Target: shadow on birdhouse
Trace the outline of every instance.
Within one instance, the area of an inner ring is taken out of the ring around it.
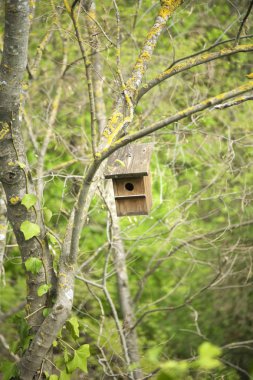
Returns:
[[[112,179],[117,213],[118,216],[138,215],[147,215],[151,209],[152,203],[151,181],[149,165],[153,147],[153,144],[142,143],[134,145],[130,144],[118,150],[112,154],[108,160],[105,176],[106,179]]]

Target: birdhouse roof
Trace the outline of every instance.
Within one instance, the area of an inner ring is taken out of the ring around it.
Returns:
[[[153,143],[143,143],[141,144],[129,144],[121,148],[116,151],[109,157],[105,174],[105,179],[114,178],[134,177],[143,176],[147,176],[149,172],[149,166],[153,147]]]

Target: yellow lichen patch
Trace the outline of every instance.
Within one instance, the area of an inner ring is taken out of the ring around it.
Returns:
[[[21,200],[19,196],[12,196],[9,200],[9,202],[13,205],[15,205],[21,201],[19,200]]]
[[[164,22],[163,24],[161,24],[157,26],[152,27],[152,28],[148,34],[147,36],[147,40],[153,39],[152,38],[152,37],[158,34],[164,26]]]
[[[64,4],[66,9],[69,14],[71,14],[71,7],[68,1],[69,0],[64,0]]]
[[[87,14],[91,19],[95,20],[96,18],[96,12],[92,9],[90,9],[87,13]]]
[[[4,122],[0,124],[0,140],[2,140],[10,131],[9,125],[5,122]]]
[[[162,6],[159,13],[159,16],[165,19],[166,18],[170,16],[175,10],[178,6],[182,4],[183,1],[181,0],[161,0],[161,4]]]
[[[5,230],[6,232],[7,226],[6,225],[0,224],[0,231],[4,232]]]
[[[98,153],[95,154],[95,158],[98,159],[100,159],[102,155],[99,151]]]
[[[103,132],[104,137],[109,138],[117,128],[118,125],[123,118],[123,117],[122,113],[118,112],[115,112],[112,116],[106,128],[105,129],[104,134]]]

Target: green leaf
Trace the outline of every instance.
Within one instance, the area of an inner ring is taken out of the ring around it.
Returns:
[[[2,372],[3,376],[2,380],[9,380],[16,377],[18,373],[16,363],[14,363],[10,361],[3,361],[1,367]]]
[[[67,364],[67,369],[69,373],[70,373],[74,372],[77,368],[81,369],[83,372],[87,373],[87,359],[90,355],[89,346],[90,345],[86,344],[81,346],[80,347],[79,349],[75,351],[73,359],[68,363]]]
[[[78,320],[76,316],[74,316],[67,320],[66,325],[67,328],[70,332],[73,338],[75,339],[79,337],[79,324]]]
[[[60,374],[59,380],[70,380],[71,378],[70,374],[69,374],[65,371],[61,371]]]
[[[53,374],[54,375],[50,375],[49,380],[58,380],[59,378],[57,375]]]
[[[43,210],[44,219],[47,224],[51,219],[53,214],[51,210],[46,207],[44,207]]]
[[[161,365],[161,371],[160,371],[158,376],[158,380],[185,380],[187,379],[188,369],[188,363],[185,361],[179,361],[169,360]]]
[[[221,355],[222,354],[222,350],[218,347],[208,342],[205,342],[200,345],[198,350],[199,352],[200,357],[206,357],[215,358]]]
[[[53,347],[57,347],[58,343],[55,339],[52,344]]]
[[[37,200],[37,199],[36,195],[32,194],[26,194],[22,199],[21,204],[25,206],[27,210],[29,209],[36,204]]]
[[[58,243],[57,239],[50,233],[48,231],[47,234],[46,234],[49,240],[52,245],[57,245]]]
[[[68,361],[69,363],[69,354],[67,349],[65,348],[67,347],[64,347],[63,356],[65,365]]]
[[[208,342],[203,342],[205,343],[201,344],[198,350],[199,352],[199,357],[197,361],[196,362],[196,366],[202,368],[200,369],[210,370],[214,369],[222,365],[218,358],[222,353],[222,350],[218,347]]]
[[[43,313],[42,313],[44,317],[47,317],[49,315],[50,309],[49,308],[45,308],[43,311]]]
[[[29,221],[24,221],[21,225],[20,229],[23,233],[26,241],[27,240],[28,240],[34,237],[34,236],[38,236],[40,233],[40,229],[39,225],[36,224]]]
[[[44,284],[40,285],[40,286],[37,291],[38,296],[40,297],[48,292],[49,290],[52,286],[51,284]]]
[[[25,266],[27,270],[34,274],[40,273],[39,272],[42,266],[42,261],[40,259],[33,257],[31,257],[25,261]]]

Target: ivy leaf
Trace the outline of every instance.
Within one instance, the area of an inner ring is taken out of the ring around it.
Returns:
[[[49,290],[52,286],[51,284],[44,284],[40,285],[40,286],[37,291],[38,296],[40,297],[48,292]]]
[[[21,224],[20,229],[23,233],[26,241],[27,240],[28,240],[34,237],[34,236],[38,236],[40,233],[40,228],[38,224],[33,223],[29,221],[25,221]]]
[[[45,222],[48,223],[51,219],[53,214],[51,210],[49,208],[45,207],[43,209],[43,214]]]
[[[50,311],[50,309],[49,308],[45,308],[42,313],[45,318],[49,315]]]
[[[3,380],[8,380],[16,377],[18,373],[18,372],[17,368],[16,363],[14,363],[10,361],[3,361],[1,367],[2,372],[3,370]]]
[[[51,244],[54,246],[58,244],[57,240],[51,233],[47,232],[46,234]]]
[[[42,261],[40,259],[33,257],[31,257],[25,261],[25,266],[27,270],[28,271],[29,271],[33,274],[38,274],[42,266]]]
[[[49,380],[58,380],[59,378],[57,375],[53,374],[54,375],[50,375]]]
[[[67,347],[64,347],[63,356],[65,365],[69,360],[69,354],[67,349],[65,348]]]
[[[67,364],[67,369],[69,373],[70,373],[74,372],[77,368],[81,369],[83,372],[87,373],[87,359],[90,355],[89,346],[90,345],[87,344],[80,346],[81,347],[77,350],[75,350],[74,356],[72,360],[68,363]]]
[[[70,332],[73,338],[75,339],[79,337],[79,324],[78,320],[76,316],[74,316],[67,320],[66,325],[67,328]]]
[[[34,207],[35,203],[36,205],[37,199],[36,195],[32,194],[25,194],[23,198],[22,199],[21,204],[25,206],[28,211],[33,205]]]
[[[65,371],[61,371],[60,374],[59,380],[70,380],[71,379],[70,374],[69,374]]]

